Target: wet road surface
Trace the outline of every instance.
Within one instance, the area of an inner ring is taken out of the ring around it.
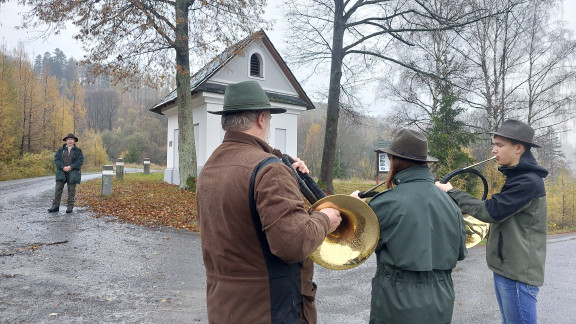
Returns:
[[[39,178],[0,182],[0,323],[207,323],[205,307],[205,278],[198,235],[189,231],[166,228],[154,229],[119,222],[112,218],[93,218],[87,209],[76,208],[72,214],[65,214],[63,209],[58,213],[47,213],[53,193],[54,177]],[[370,283],[375,270],[375,258],[371,257],[367,262],[351,270],[333,271],[316,266],[316,280],[319,286],[317,301],[319,323],[367,323],[369,317]],[[538,309],[539,323],[576,323],[576,234],[549,235],[545,285],[540,289]],[[456,296],[453,323],[500,323],[498,307],[494,297],[491,272],[485,263],[483,246],[469,249],[469,257],[459,263],[453,274]],[[84,180],[100,175],[84,176]]]

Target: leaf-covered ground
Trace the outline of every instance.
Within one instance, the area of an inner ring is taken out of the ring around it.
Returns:
[[[87,206],[98,215],[113,216],[128,222],[151,227],[164,226],[186,229],[193,231],[198,231],[196,220],[197,213],[194,193],[187,191],[181,191],[177,186],[163,182],[163,173],[153,173],[146,175],[138,173],[124,175],[123,181],[118,181],[114,177],[112,195],[108,196],[101,196],[101,179],[84,182],[77,187],[76,206]]]
[[[127,222],[151,227],[164,226],[184,229],[199,232],[196,220],[197,213],[196,209],[195,194],[188,191],[181,191],[177,186],[163,182],[163,173],[153,173],[146,175],[139,173],[130,173],[124,175],[123,181],[118,181],[114,177],[112,195],[108,196],[101,196],[101,179],[84,182],[77,187],[76,205],[88,207],[99,216],[113,216]],[[334,181],[336,193],[348,194],[355,190],[366,190],[373,186],[375,182],[365,181]]]

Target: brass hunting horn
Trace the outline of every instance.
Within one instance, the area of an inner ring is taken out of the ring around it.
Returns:
[[[463,214],[467,237],[466,242],[466,247],[470,248],[480,243],[484,239],[488,232],[489,224],[481,221],[467,214]],[[451,172],[445,175],[440,181],[440,183],[447,183],[455,176],[468,173],[469,174],[473,174],[480,178],[483,184],[483,194],[481,200],[485,200],[487,198],[488,190],[488,186],[487,181],[483,175],[477,170],[472,168],[496,158],[494,155],[493,157],[469,166]]]
[[[466,242],[466,247],[470,248],[481,242],[488,233],[489,224],[478,220],[467,214],[463,214],[467,237]],[[442,183],[446,183],[456,176],[467,173],[477,175],[483,183],[483,194],[481,200],[485,200],[488,193],[488,186],[487,181],[483,175],[477,170],[472,168],[474,167],[494,159],[497,157],[493,156],[493,157],[469,166],[451,172],[444,176],[440,181]],[[380,192],[374,190],[386,182],[383,182],[366,191],[359,192],[358,195],[361,198],[373,197]]]
[[[326,203],[332,203],[338,207],[342,219],[341,223],[335,231],[327,235],[323,243],[309,256],[315,263],[329,269],[336,270],[346,270],[357,266],[367,260],[374,251],[377,245],[379,237],[379,223],[374,212],[365,202],[351,196],[339,194],[327,196],[309,175],[293,169],[296,175],[301,192],[311,205],[311,210],[322,209],[318,207]],[[293,159],[285,153],[282,159],[283,163],[292,168]]]

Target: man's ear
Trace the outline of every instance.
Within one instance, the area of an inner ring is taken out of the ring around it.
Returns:
[[[265,111],[261,111],[260,113],[259,111],[256,122],[258,127],[261,128],[265,128],[266,124],[266,113]]]
[[[513,146],[515,146],[515,150],[516,154],[521,155],[526,151],[526,147],[522,144],[521,143],[517,143]]]

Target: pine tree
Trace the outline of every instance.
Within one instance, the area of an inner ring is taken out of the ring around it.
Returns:
[[[536,150],[537,158],[539,163],[546,168],[547,168],[550,173],[549,177],[553,179],[557,176],[558,172],[565,164],[564,159],[564,155],[562,149],[562,144],[557,132],[552,128],[552,127],[548,127],[546,133],[542,136],[538,138],[538,143],[541,147]]]
[[[443,73],[444,79],[436,82],[440,95],[438,99],[439,103],[437,108],[432,116],[430,129],[428,130],[429,150],[431,155],[440,161],[433,165],[433,170],[439,178],[454,170],[464,167],[472,162],[470,155],[465,149],[475,138],[473,133],[468,131],[464,122],[458,120],[459,115],[464,112],[464,108],[457,106],[458,97],[449,81],[444,81],[449,79],[450,73],[444,68]],[[462,176],[451,181],[454,185],[470,193],[477,193],[476,182],[469,176]],[[445,58],[441,63],[448,68],[450,61]]]

